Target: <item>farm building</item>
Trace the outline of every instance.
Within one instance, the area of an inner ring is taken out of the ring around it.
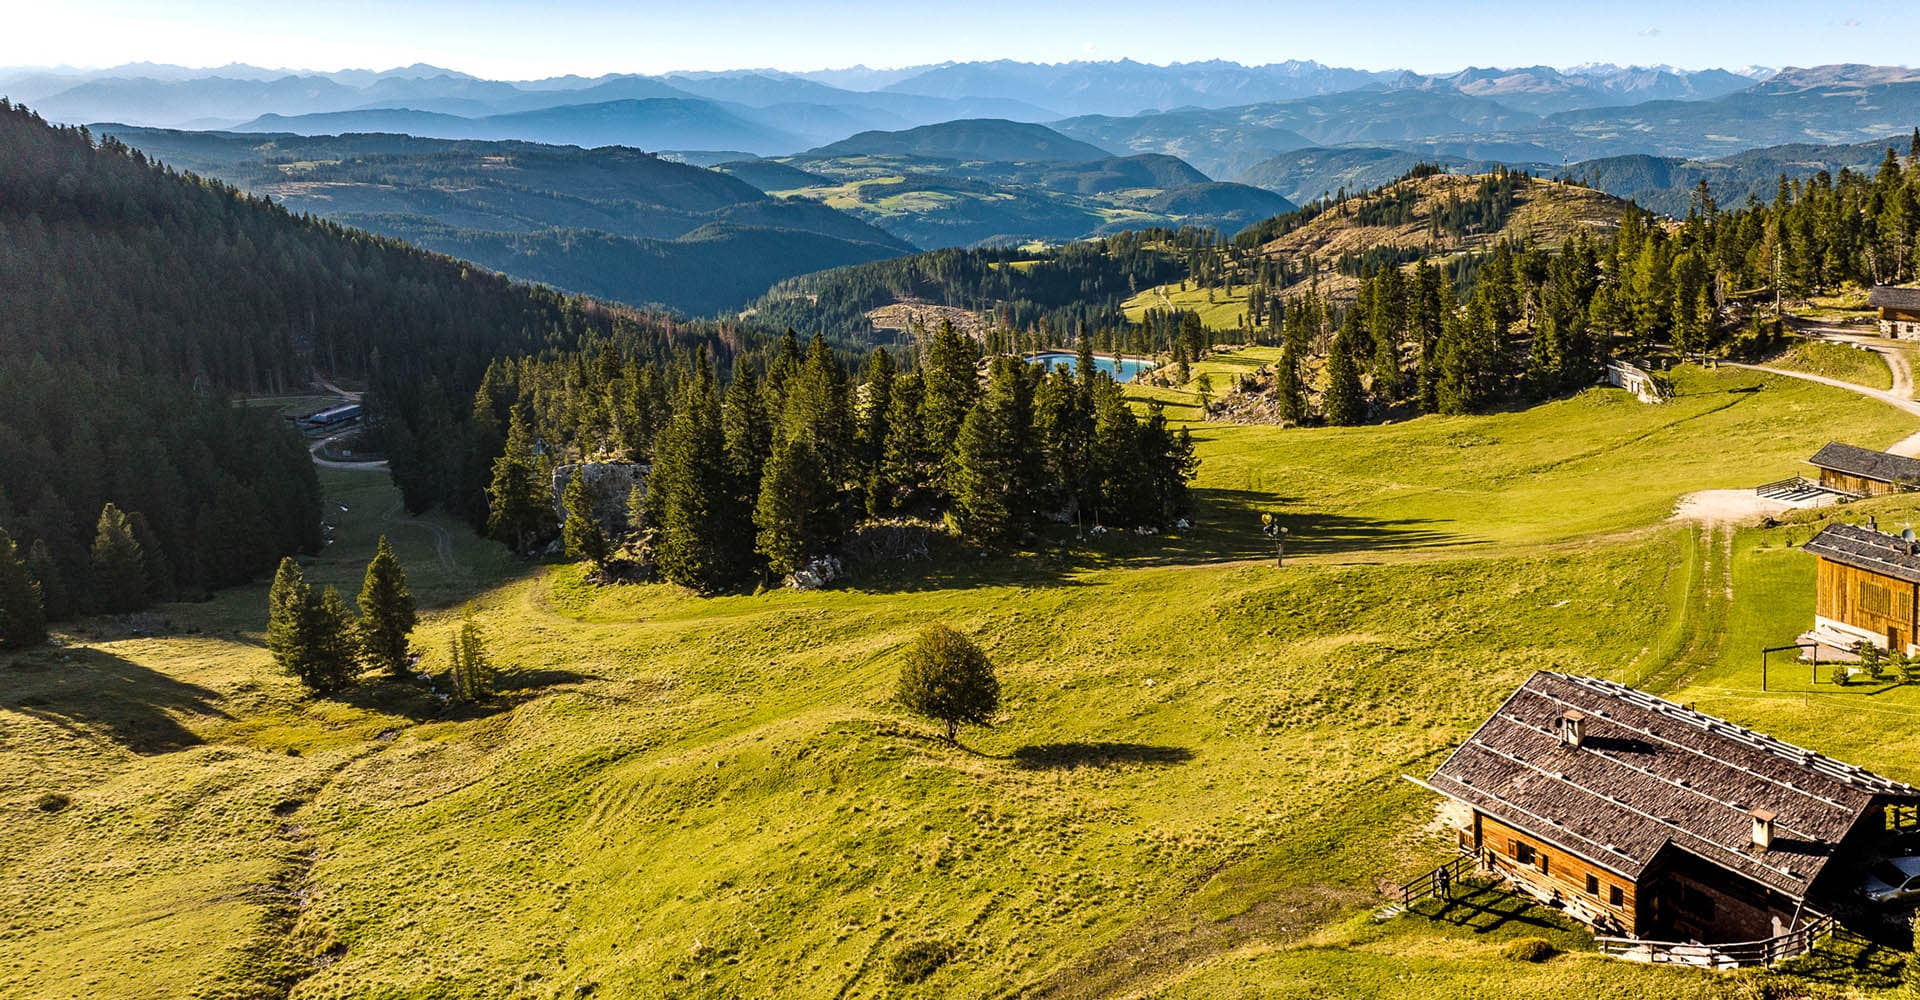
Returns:
[[[1848,894],[1896,831],[1920,823],[1920,790],[1609,681],[1544,671],[1534,674],[1425,783],[1457,804],[1459,843],[1485,871],[1597,928],[1617,953],[1654,960],[1690,948],[1708,965],[1740,964],[1732,948],[1788,939],[1804,942],[1811,921],[1830,921],[1830,904]]]
[[[358,403],[347,403],[310,414],[301,419],[308,427],[317,429],[341,426],[352,423],[361,417],[364,408]]]
[[[1884,648],[1915,652],[1920,610],[1920,544],[1869,526],[1831,522],[1802,547],[1817,557],[1815,624],[1810,636],[1827,646],[1845,650],[1863,640]]]
[[[1920,488],[1920,460],[1835,442],[1828,442],[1808,462],[1818,469],[1818,482],[1821,488],[1832,492],[1858,496],[1872,496]]]
[[[1905,339],[1920,339],[1920,288],[1884,286],[1875,286],[1869,294],[1868,305],[1878,309],[1880,331],[1883,336]]]

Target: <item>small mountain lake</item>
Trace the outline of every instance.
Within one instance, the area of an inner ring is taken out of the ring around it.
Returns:
[[[1107,373],[1120,383],[1130,382],[1140,374],[1155,367],[1152,361],[1141,358],[1131,358],[1096,354],[1093,359],[1098,369]],[[1049,369],[1064,363],[1070,370],[1077,370],[1077,356],[1071,352],[1044,352],[1028,356],[1029,362],[1043,365]]]

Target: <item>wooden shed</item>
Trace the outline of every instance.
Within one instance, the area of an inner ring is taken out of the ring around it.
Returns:
[[[1884,336],[1902,339],[1920,339],[1920,288],[1887,286],[1881,285],[1870,290],[1868,305],[1878,310],[1880,332]]]
[[[1920,628],[1920,545],[1869,526],[1832,522],[1802,547],[1818,557],[1814,634],[1840,637],[1831,644],[1843,647],[1862,639],[1883,648],[1917,652],[1916,635]]]
[[[1818,483],[1824,490],[1855,496],[1872,496],[1920,488],[1920,460],[1836,442],[1828,442],[1808,461],[1818,469]]]
[[[1546,671],[1535,673],[1430,778],[1427,785],[1463,806],[1459,840],[1486,871],[1606,933],[1652,942],[1752,943],[1794,934],[1828,902],[1849,893],[1895,829],[1914,823],[1919,790],[1613,682]]]

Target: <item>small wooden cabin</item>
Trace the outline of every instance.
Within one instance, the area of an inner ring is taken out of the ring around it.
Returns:
[[[1884,336],[1902,339],[1920,339],[1920,288],[1898,287],[1881,285],[1870,290],[1868,305],[1878,309],[1880,333]]]
[[[1762,941],[1797,929],[1825,902],[1847,895],[1882,849],[1889,830],[1913,823],[1920,790],[1609,681],[1544,671],[1534,674],[1430,777],[1428,785],[1463,806],[1460,845],[1508,883],[1606,933],[1656,941],[1718,943]]]
[[[1910,653],[1920,651],[1916,638],[1920,628],[1920,545],[1873,527],[1834,522],[1827,525],[1802,547],[1817,556],[1815,632],[1868,641],[1885,649],[1899,649]]]
[[[1819,470],[1818,485],[1829,491],[1857,496],[1872,496],[1920,488],[1920,460],[1836,442],[1828,442],[1808,461]]]

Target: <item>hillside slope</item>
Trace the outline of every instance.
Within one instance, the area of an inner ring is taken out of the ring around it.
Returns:
[[[725,173],[682,164],[621,146],[587,150],[522,142],[456,141],[381,134],[313,137],[187,132],[101,127],[166,161],[230,181],[296,211],[308,212],[468,259],[513,276],[631,304],[659,304],[701,315],[739,306],[781,277],[913,251],[912,245],[849,214],[813,202],[777,200]],[[682,240],[719,225],[697,240]]]
[[[1042,125],[991,119],[950,121],[893,132],[868,131],[806,152],[809,158],[824,158],[871,155],[906,156],[929,159],[978,160],[1001,162],[1083,162],[1107,158],[1112,154],[1096,146],[1069,138]]]

